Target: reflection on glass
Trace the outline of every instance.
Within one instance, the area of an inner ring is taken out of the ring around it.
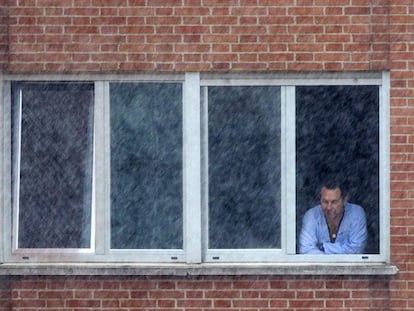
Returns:
[[[13,84],[13,171],[14,201],[18,215],[18,248],[90,248],[91,215],[92,153],[93,84],[47,83]]]
[[[232,87],[220,86],[208,88],[208,148],[209,226],[209,249],[238,248],[280,248],[281,243],[280,230],[280,100],[280,87],[252,87],[236,86]]]
[[[111,249],[179,249],[183,248],[182,175],[182,86],[178,83],[112,83],[110,87],[111,135]]]

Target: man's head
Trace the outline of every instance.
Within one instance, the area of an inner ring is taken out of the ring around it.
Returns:
[[[339,182],[333,181],[330,181],[323,183],[320,189],[320,200],[321,206],[328,221],[340,220],[342,216],[345,204],[347,200],[347,192],[345,188]]]

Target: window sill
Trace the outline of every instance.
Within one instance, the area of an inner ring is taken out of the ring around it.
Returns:
[[[35,263],[31,264],[25,263],[6,263],[0,265],[0,275],[137,275],[188,276],[211,275],[394,275],[398,273],[398,269],[396,266],[384,263],[321,263],[251,264],[236,263],[222,264],[153,264],[131,263]]]

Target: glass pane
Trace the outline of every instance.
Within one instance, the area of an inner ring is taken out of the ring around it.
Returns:
[[[281,243],[280,212],[280,87],[251,87],[239,86],[231,87],[222,86],[208,88],[208,114],[209,200],[209,249],[238,248],[280,248]]]
[[[379,253],[379,86],[304,86],[296,88],[296,141],[297,145],[296,156],[297,174],[296,178],[297,200],[297,229],[300,230],[303,216],[307,209],[319,203],[319,184],[325,177],[333,175],[348,184],[350,197],[349,202],[360,205],[364,208],[367,218],[368,234],[367,253]]]
[[[92,155],[93,103],[93,84],[47,83],[31,83],[29,84],[14,84],[13,89],[14,102],[13,109],[13,136],[14,186],[17,190],[18,196],[13,198],[18,205],[18,248],[90,248],[91,232]]]
[[[177,83],[112,83],[110,87],[111,113],[111,249],[183,249],[182,174],[182,85]]]

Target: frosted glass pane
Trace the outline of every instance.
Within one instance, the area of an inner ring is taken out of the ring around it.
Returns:
[[[111,123],[111,249],[183,249],[182,172],[182,85],[178,83],[114,83],[110,85]]]
[[[209,248],[279,248],[281,244],[280,213],[280,190],[281,176],[280,169],[280,87],[269,87],[219,86],[208,88],[208,182],[209,192]]]
[[[13,110],[13,134],[14,186],[18,191],[18,197],[12,198],[18,205],[18,247],[23,248],[90,248],[91,212],[93,101],[93,84],[47,83],[32,83],[30,84],[15,84],[13,88],[14,101]]]

